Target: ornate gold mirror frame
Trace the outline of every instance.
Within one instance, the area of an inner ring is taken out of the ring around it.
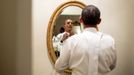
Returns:
[[[60,13],[62,13],[63,9],[69,6],[75,6],[79,7],[83,9],[86,5],[84,3],[77,1],[70,1],[66,2],[60,5],[54,12],[51,17],[48,25],[47,34],[47,43],[48,53],[50,57],[50,61],[51,60],[53,65],[54,65],[57,59],[56,55],[55,54],[53,46],[52,39],[53,36],[52,35],[54,27],[54,24],[56,20]]]

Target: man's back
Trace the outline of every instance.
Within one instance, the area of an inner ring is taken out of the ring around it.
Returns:
[[[72,75],[101,75],[105,74],[109,72],[115,68],[116,58],[116,54],[114,46],[114,41],[112,37],[110,36],[97,31],[99,25],[101,21],[100,15],[100,11],[96,6],[92,5],[88,5],[83,9],[80,17],[80,21],[84,27],[84,32],[80,34],[70,37],[64,41],[63,45],[63,49],[61,50],[61,54],[57,61],[56,60],[55,66],[56,70],[61,71],[62,71],[67,68],[73,69],[72,70]]]
[[[110,36],[102,34],[103,33],[97,32],[95,28],[88,28],[84,30],[84,32],[78,35],[76,35],[66,40],[64,44],[64,50],[62,51],[68,52],[69,49],[70,58],[69,56],[69,68],[73,70],[72,73],[72,75],[98,75],[98,73],[106,73],[110,71],[110,66],[113,65],[114,65],[115,57],[114,44],[114,40]],[[65,57],[61,57],[65,59],[67,58]],[[68,44],[69,43],[71,44]]]

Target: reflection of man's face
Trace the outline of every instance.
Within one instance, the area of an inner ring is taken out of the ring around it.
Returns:
[[[65,27],[65,31],[69,31],[68,32],[72,30],[72,25],[73,27],[72,22],[72,20],[71,19],[67,19],[65,22],[64,29]]]

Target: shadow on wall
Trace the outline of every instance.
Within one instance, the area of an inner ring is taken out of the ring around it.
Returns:
[[[0,3],[0,37],[0,75],[31,75],[31,15],[31,0],[24,0],[26,1],[18,0],[1,0]],[[22,8],[24,9],[21,9]]]

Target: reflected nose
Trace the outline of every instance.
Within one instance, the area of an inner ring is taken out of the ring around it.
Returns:
[[[67,25],[69,26],[67,27],[72,27],[72,23],[71,23]]]

